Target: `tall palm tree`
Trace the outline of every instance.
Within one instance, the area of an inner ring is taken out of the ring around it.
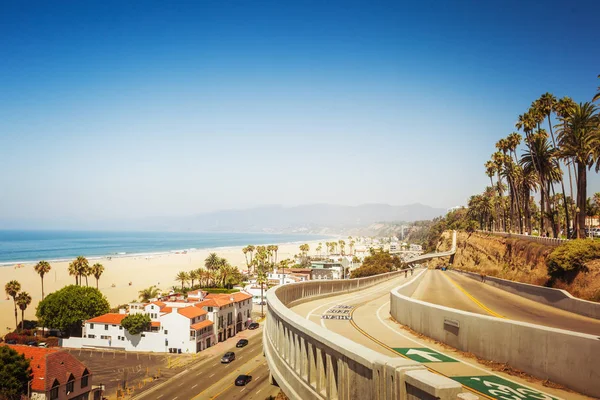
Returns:
[[[190,285],[192,289],[194,286],[194,282],[199,279],[199,275],[197,270],[193,270],[188,273],[188,276],[190,280]]]
[[[355,245],[355,241],[351,239],[349,243],[350,252],[351,256],[354,252],[353,251]]]
[[[90,270],[91,274],[95,277],[96,281],[96,289],[98,289],[99,285],[99,280],[105,269],[103,265],[99,263],[95,263],[91,268]]]
[[[16,329],[18,329],[17,311],[17,307],[16,298],[21,289],[21,286],[19,282],[15,280],[12,280],[5,284],[5,291],[7,295],[13,298],[14,305],[15,325]]]
[[[148,302],[150,299],[157,298],[160,293],[160,289],[154,286],[149,286],[151,287],[141,290],[138,292],[140,301],[144,303]]]
[[[39,261],[34,267],[35,271],[39,274],[41,278],[42,300],[44,299],[44,275],[48,273],[51,269],[51,265],[46,261]]]
[[[341,255],[345,255],[345,244],[346,244],[344,240],[339,240],[338,243],[339,243]]]
[[[75,266],[75,262],[73,261],[72,260],[69,264],[69,270],[68,268],[69,274],[70,276],[74,276],[75,278],[75,284],[78,285],[79,285],[79,274],[77,273],[77,269]]]
[[[318,243],[318,246],[316,248],[316,252],[318,253],[319,257],[321,257],[322,247],[322,243]]]
[[[76,280],[80,286],[82,283],[82,277],[86,276],[86,287],[87,285],[87,277],[89,274],[89,264],[87,259],[83,256],[79,256],[71,263],[78,279]],[[71,274],[71,271],[68,272]],[[71,264],[69,267],[71,268]]]
[[[258,270],[256,281],[256,283],[260,285],[261,291],[261,317],[264,317],[264,285],[268,283],[268,280],[266,272],[262,270]]]
[[[16,302],[19,307],[21,311],[22,317],[21,330],[25,329],[24,328],[24,313],[27,308],[31,303],[32,299],[30,295],[26,292],[20,292],[16,297]]]
[[[578,210],[577,215],[577,238],[585,237],[585,215],[587,196],[587,171],[599,157],[598,150],[600,146],[599,131],[599,127],[597,109],[593,104],[587,102],[578,104],[571,108],[568,116],[560,119],[558,134],[558,140],[561,151],[560,152],[561,157],[574,159],[577,169],[576,181],[577,191],[577,198],[576,202]],[[596,162],[596,171],[600,170],[600,163]]]
[[[593,97],[592,101],[595,102],[599,100],[600,100],[600,85],[597,90],[598,90],[598,91],[594,97]],[[598,75],[598,79],[600,79],[600,75]]]
[[[179,282],[181,282],[181,289],[183,290],[184,288],[184,284],[189,281],[189,277],[187,273],[184,271],[180,271],[176,276],[175,280]]]

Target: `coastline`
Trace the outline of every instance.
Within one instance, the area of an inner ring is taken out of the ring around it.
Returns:
[[[204,266],[204,259],[212,252],[216,252],[219,256],[227,259],[231,264],[241,270],[247,269],[245,257],[242,251],[243,246],[225,246],[223,247],[199,249],[185,253],[172,251],[149,255],[133,254],[114,257],[87,258],[94,262],[100,262],[106,269],[99,281],[99,289],[107,298],[112,308],[138,298],[138,291],[155,284],[164,291],[174,286],[181,286],[174,280],[178,271],[188,271]],[[0,267],[0,284],[4,285],[11,280],[19,281],[23,290],[31,294],[32,302],[25,312],[25,319],[35,319],[35,310],[41,298],[41,280],[33,267],[37,261],[25,263],[17,263]],[[50,262],[52,269],[44,278],[44,289],[46,295],[68,285],[75,283],[74,277],[68,275],[68,265],[72,259]],[[14,311],[12,298],[6,301],[6,296],[3,292],[0,298],[0,337],[9,332],[7,328],[14,329]],[[276,243],[279,247],[277,260],[291,258],[299,252],[298,246],[302,243],[308,243],[313,253],[318,243],[327,241],[325,239],[308,241]],[[95,277],[88,277],[88,286],[96,286]]]

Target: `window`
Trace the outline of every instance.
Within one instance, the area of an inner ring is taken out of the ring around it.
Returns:
[[[90,329],[94,329],[94,325],[92,322],[90,325]]]
[[[60,386],[58,380],[55,379],[54,384],[53,382],[52,388],[50,394],[50,400],[54,400],[58,399],[59,395],[58,393],[59,387]]]
[[[95,335],[93,334],[88,334],[87,337],[93,339],[95,338]]]
[[[123,327],[121,326],[119,326],[119,330],[123,330]]]
[[[82,376],[81,383],[81,388],[84,388],[88,386],[88,383],[89,373],[87,369],[85,369]]]
[[[104,326],[106,331],[107,329],[108,331],[109,326],[110,325],[106,324]]]
[[[164,332],[165,335],[168,334],[168,330],[165,329]]]
[[[71,374],[66,385],[66,393],[69,394],[73,392],[74,388],[74,384],[75,380],[73,375]]]
[[[121,337],[121,341],[124,341],[125,339],[125,337]]]

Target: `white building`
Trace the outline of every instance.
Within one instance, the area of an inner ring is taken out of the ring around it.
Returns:
[[[61,341],[62,347],[87,348],[107,348],[134,351],[196,353],[230,337],[245,329],[251,321],[252,295],[241,292],[230,294],[212,294],[204,296],[201,302],[190,301],[197,297],[168,301],[157,301],[150,303],[130,303],[129,312],[109,313],[85,321],[82,338],[72,337]],[[145,314],[149,316],[151,321],[150,330],[133,336],[121,325],[122,320],[128,315]]]

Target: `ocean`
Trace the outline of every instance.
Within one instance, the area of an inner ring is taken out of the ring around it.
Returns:
[[[53,261],[69,260],[81,255],[90,258],[110,256],[114,257],[135,255],[156,254],[177,251],[240,246],[300,242],[324,239],[326,236],[294,234],[231,233],[153,232],[118,232],[96,231],[57,231],[45,230],[41,231],[25,230],[0,230],[0,266],[21,263],[36,262],[40,260]]]

